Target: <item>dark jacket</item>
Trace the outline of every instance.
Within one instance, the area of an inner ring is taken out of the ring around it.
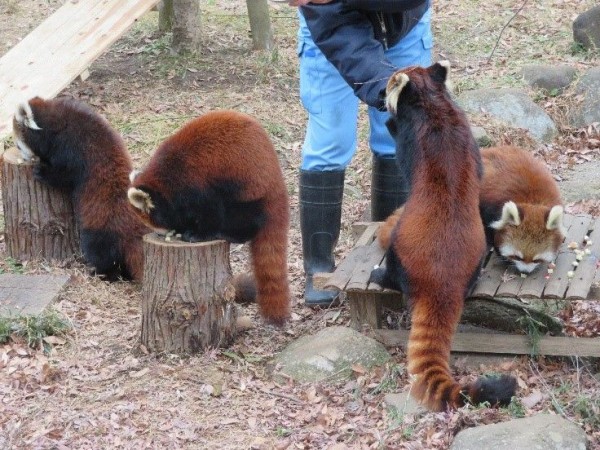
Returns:
[[[326,57],[337,69],[359,98],[368,104],[385,111],[384,99],[386,82],[396,69],[385,59],[384,50],[397,44],[414,26],[421,18],[429,6],[429,0],[334,0],[326,4],[309,4],[300,8],[305,19],[313,40]]]

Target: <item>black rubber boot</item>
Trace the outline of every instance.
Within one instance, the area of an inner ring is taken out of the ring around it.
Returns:
[[[371,219],[374,221],[383,221],[399,207],[405,203],[408,197],[409,191],[408,183],[401,174],[397,165],[397,161],[395,157],[385,158],[373,154],[371,193]]]
[[[328,306],[337,298],[338,293],[334,291],[320,290],[313,289],[313,274],[319,272],[332,272],[335,265],[333,252],[339,236],[341,219],[342,203],[344,184],[344,171],[307,171],[301,170],[299,179],[300,221],[302,240],[304,269],[306,274],[305,293],[305,303],[309,306]]]

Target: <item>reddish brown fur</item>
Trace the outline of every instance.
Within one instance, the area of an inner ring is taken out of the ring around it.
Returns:
[[[289,210],[287,190],[273,144],[259,122],[247,115],[232,111],[217,111],[206,114],[187,123],[159,147],[145,169],[132,182],[133,187],[146,186],[170,199],[181,186],[203,189],[222,180],[233,180],[243,185],[243,201],[250,201],[262,199],[268,220],[251,242],[250,247],[252,263],[258,291],[258,301],[261,315],[273,323],[282,324],[289,315],[289,292],[287,264],[287,234],[289,227]]]
[[[478,395],[480,385],[460,386],[452,377],[449,367],[451,341],[462,312],[464,298],[485,252],[484,230],[479,215],[479,153],[465,116],[454,104],[442,84],[433,80],[427,68],[410,68],[393,75],[388,84],[388,94],[402,72],[408,74],[410,94],[400,93],[398,118],[405,113],[412,117],[414,134],[414,147],[403,150],[413,154],[411,192],[392,236],[392,248],[408,281],[408,294],[412,307],[412,322],[408,347],[408,372],[416,377],[412,387],[412,395],[432,410],[438,411],[450,407],[459,407],[465,403],[465,395],[471,394],[474,403],[485,399]],[[419,99],[402,109],[402,95],[416,95]],[[405,118],[396,123],[407,123]],[[386,241],[385,233],[380,237]]]
[[[68,131],[71,142],[86,142],[83,151],[73,155],[73,161],[79,158],[85,163],[76,168],[86,174],[80,178],[83,184],[77,187],[74,196],[75,208],[80,228],[112,232],[119,236],[119,243],[128,270],[133,279],[141,281],[143,269],[142,236],[149,231],[142,223],[127,199],[126,195],[132,163],[122,138],[110,125],[107,120],[83,103],[64,98],[45,100],[37,97],[29,100],[36,122],[44,124],[43,132],[52,129],[64,134]],[[14,126],[16,136],[22,131],[15,121]]]
[[[514,201],[522,212],[523,220],[519,227],[508,227],[494,232],[494,244],[499,247],[504,241],[518,242],[518,247],[525,256],[525,262],[530,262],[532,256],[541,251],[547,246],[558,249],[564,237],[556,230],[546,230],[546,222],[549,211],[554,205],[561,205],[560,193],[556,182],[545,165],[524,150],[513,146],[502,146],[482,149],[483,174],[479,199],[481,207],[494,209],[496,217],[506,201]],[[387,218],[378,231],[378,242],[383,249],[389,248],[392,230],[402,214],[402,207]]]
[[[551,248],[556,251],[564,238],[557,229],[547,230],[546,223],[551,207],[562,204],[558,186],[547,167],[524,150],[513,146],[503,146],[481,150],[484,167],[484,174],[480,198],[480,204],[487,208],[500,210],[507,201],[515,202],[520,211],[522,222],[518,227],[508,226],[494,232],[494,245],[498,248],[505,242],[511,242],[524,254],[524,263],[530,263],[536,254]]]

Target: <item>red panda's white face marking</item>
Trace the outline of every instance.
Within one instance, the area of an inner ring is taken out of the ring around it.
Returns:
[[[128,189],[128,200],[133,206],[141,211],[146,214],[150,214],[151,211],[154,207],[154,205],[149,194],[140,189],[134,188],[133,187]]]

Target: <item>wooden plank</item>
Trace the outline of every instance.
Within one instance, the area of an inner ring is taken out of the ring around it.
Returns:
[[[374,241],[376,233],[380,225],[379,221],[369,224],[363,233],[355,243],[355,247],[366,246],[364,245],[369,245]]]
[[[572,262],[576,259],[572,250],[568,248],[569,242],[582,242],[584,236],[588,233],[589,227],[592,221],[592,217],[588,215],[582,215],[580,216],[572,216],[573,221],[568,230],[567,238],[559,250],[559,254],[556,260],[556,266],[548,281],[544,290],[543,296],[547,298],[564,298],[570,282],[567,273],[573,269]]]
[[[464,333],[459,332],[454,335],[451,351],[456,352],[507,354],[523,355],[532,354],[532,346],[528,336],[522,335],[500,334]],[[538,354],[549,356],[568,356],[591,357],[600,357],[600,338],[555,337],[551,336],[541,336],[537,342]],[[408,340],[409,330],[392,330],[378,329],[373,331],[377,339],[387,347],[405,347]]]
[[[384,257],[384,252],[375,239],[368,247],[363,259],[357,262],[350,279],[346,287],[346,291],[357,290],[366,290],[372,270],[373,270],[374,266],[380,266]]]
[[[490,298],[494,297],[502,281],[502,275],[506,267],[506,263],[500,259],[494,251],[483,269],[479,279],[470,296],[484,298]]]
[[[353,272],[354,268],[359,261],[363,259],[367,249],[365,246],[361,246],[352,250],[348,256],[339,264],[334,272],[323,287],[329,289],[345,290]]]
[[[584,251],[587,250],[591,253],[588,255],[583,255],[583,258],[574,272],[574,277],[572,278],[566,293],[566,298],[571,299],[583,299],[587,298],[592,283],[597,273],[600,269],[598,266],[600,258],[600,218],[598,218],[589,225],[588,235],[590,239],[591,245],[586,245],[586,243],[580,243],[580,250]]]
[[[80,74],[85,71],[98,56],[128,30],[134,22],[156,4],[159,0],[81,0],[68,1],[0,59],[0,141],[11,133],[12,116],[19,103],[37,95],[47,98],[54,97]]]

